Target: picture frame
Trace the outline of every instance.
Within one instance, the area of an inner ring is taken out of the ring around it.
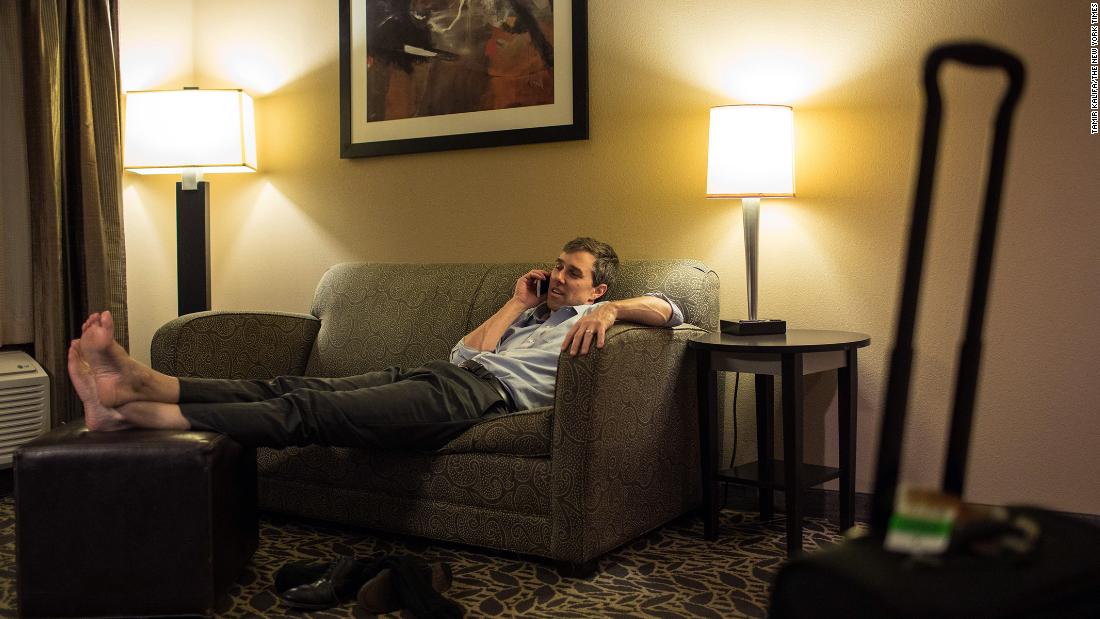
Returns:
[[[392,14],[403,3],[386,0],[340,0],[339,19],[341,159],[588,139],[587,0],[455,0],[456,12],[410,16]],[[459,37],[464,44],[446,48]],[[453,35],[446,27],[461,27]],[[522,72],[522,77],[510,77],[510,73]]]

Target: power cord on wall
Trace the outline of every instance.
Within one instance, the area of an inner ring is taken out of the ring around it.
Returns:
[[[733,395],[732,410],[733,438],[729,468],[733,469],[736,457],[738,442],[737,408],[740,374],[738,371],[735,377],[735,390]],[[728,499],[729,482],[723,484],[723,497],[722,508],[726,506]]]

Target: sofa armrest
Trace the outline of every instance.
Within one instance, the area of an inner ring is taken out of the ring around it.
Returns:
[[[270,312],[242,312],[208,311],[184,315],[161,326],[154,335],[151,346],[151,360],[154,369],[175,376],[231,378],[269,378],[281,375],[303,375],[321,321],[311,315]]]
[[[706,331],[689,324],[670,329],[618,323],[607,332],[604,348],[575,358],[565,354],[559,359],[552,433],[552,539],[554,557],[577,563],[585,562],[696,507],[700,498],[697,390],[694,355],[687,354],[687,340]]]

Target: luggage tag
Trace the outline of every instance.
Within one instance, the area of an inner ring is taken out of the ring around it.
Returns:
[[[889,521],[883,547],[889,551],[914,555],[941,555],[949,548],[953,527],[959,514],[961,502],[959,498],[928,489],[914,488],[902,486],[896,496],[895,508]]]

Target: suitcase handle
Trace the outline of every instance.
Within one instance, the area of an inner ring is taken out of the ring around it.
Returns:
[[[924,65],[925,114],[920,167],[916,187],[897,330],[891,358],[883,424],[881,430],[873,499],[871,529],[884,535],[892,512],[898,478],[910,383],[913,351],[912,345],[927,234],[943,106],[938,79],[940,68],[948,59],[978,67],[1001,68],[1008,74],[1009,84],[997,112],[976,255],[972,277],[966,329],[960,352],[943,487],[946,493],[961,496],[964,484],[981,350],[981,340],[1012,117],[1024,87],[1025,71],[1023,63],[1011,53],[985,44],[968,42],[938,46],[928,54]]]

